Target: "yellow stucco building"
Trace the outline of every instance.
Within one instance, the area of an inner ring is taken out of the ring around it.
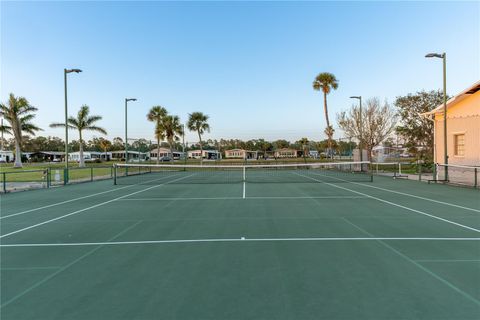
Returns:
[[[468,166],[480,166],[480,80],[468,88],[450,99],[447,103],[447,152],[449,164],[463,165]],[[444,163],[444,127],[443,104],[437,107],[433,110],[425,114],[433,118],[434,124],[434,158],[436,163]]]

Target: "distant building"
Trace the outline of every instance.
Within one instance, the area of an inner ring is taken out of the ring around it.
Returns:
[[[112,157],[112,153],[110,152],[105,153],[105,152],[84,151],[83,153],[83,157],[85,161],[94,161],[98,159],[107,161],[111,159]],[[69,160],[76,161],[78,162],[80,159],[80,153],[78,152],[71,152],[73,153],[69,153]]]
[[[231,149],[229,150],[225,150],[225,158],[232,159],[257,159],[258,157],[258,151],[251,151],[243,149]]]
[[[0,151],[0,162],[10,162],[14,161],[14,155],[12,151],[7,151],[4,150]]]
[[[151,160],[155,160],[159,159],[159,160],[168,158],[179,159],[183,159],[184,157],[184,152],[173,150],[173,153],[169,148],[165,148],[159,147],[161,148],[156,148],[150,151],[149,154],[149,159]]]
[[[309,150],[308,154],[309,156],[309,157],[317,159],[315,158],[319,158],[319,152],[316,150]]]
[[[480,166],[480,80],[452,98],[447,103],[447,146],[448,160],[449,164],[453,164],[475,166]],[[433,110],[423,115],[431,117],[434,121],[434,161],[437,163],[444,163],[444,121],[443,112],[444,107],[443,104],[437,107]]]
[[[28,158],[28,159],[33,161],[34,159],[43,161],[52,162],[58,162],[63,161],[65,157],[65,153],[60,151],[41,151],[37,152],[29,153]]]
[[[298,156],[298,151],[294,149],[288,148],[281,148],[283,149],[279,149],[275,150],[274,156],[277,158],[297,158]]]
[[[141,162],[146,160],[148,156],[148,153],[145,153],[136,151],[132,151],[128,150],[128,160],[130,161],[137,162]],[[112,151],[111,154],[111,159],[114,160],[120,160],[124,161],[125,159],[125,153],[124,149],[119,151]]]
[[[203,150],[203,156],[200,150],[191,150],[186,154],[188,154],[188,158],[193,159],[201,159],[199,158],[215,160],[216,159],[221,159],[221,154],[219,151],[215,150]]]

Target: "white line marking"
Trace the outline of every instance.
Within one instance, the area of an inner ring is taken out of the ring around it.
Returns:
[[[156,188],[172,182],[173,182],[190,177],[191,175],[172,180],[162,184],[157,185],[131,193],[106,201],[100,203],[89,207],[78,210],[62,216],[58,217],[27,227],[5,234],[0,236],[0,239],[15,234],[37,227],[45,224],[59,220],[73,215],[79,213],[108,204],[123,198]]]
[[[280,200],[283,199],[287,200],[296,199],[369,199],[368,197],[362,196],[283,196],[285,197],[279,196],[250,196],[245,198],[239,197],[191,197],[169,198],[168,197],[162,198],[126,198],[118,200],[120,201],[178,201],[201,200],[228,200],[251,199],[255,200],[268,199],[276,199]]]
[[[480,306],[480,302],[475,298],[462,290],[447,280],[432,271],[424,266],[413,260],[409,257],[385,242],[381,240],[377,241],[382,245],[401,257],[410,262],[423,271],[427,273],[447,286],[455,291],[459,293],[466,298],[471,301]],[[352,222],[345,218],[341,218],[347,222],[361,231],[365,234],[371,236],[369,237],[374,237],[374,235],[363,229]]]
[[[3,219],[19,215],[48,208],[64,204],[71,202],[80,200],[92,197],[103,194],[108,193],[127,188],[132,186],[126,186],[124,187],[118,188],[111,190],[106,191],[93,194],[76,198],[56,203],[44,206],[31,209],[16,213],[0,217],[0,220]]]
[[[370,195],[344,187],[338,186],[334,184],[326,182],[310,177],[304,175],[296,174],[314,180],[324,183],[333,187],[349,191],[358,194],[374,199],[381,202],[407,210],[439,220],[470,230],[480,233],[480,230],[475,228],[471,227],[442,218],[429,214],[425,212],[404,206],[396,203],[379,198]],[[347,182],[349,181],[343,179],[335,178],[335,179]]]
[[[128,186],[120,187],[115,189],[97,193],[72,199],[52,204],[27,210],[20,212],[0,217],[0,221],[2,219],[20,215],[52,207],[84,199],[92,197],[99,195],[116,191],[135,186],[138,184],[133,184]],[[147,182],[151,182],[161,180],[165,178],[166,177],[161,178],[147,181]]]
[[[247,182],[243,181],[243,199],[247,198],[246,197],[246,183]]]
[[[480,210],[455,204],[437,200],[429,198],[419,196],[411,194],[393,190],[379,187],[366,184],[357,182],[350,181],[338,178],[332,177],[332,178],[346,182],[347,182],[358,185],[377,189],[384,191],[403,195],[423,200],[441,204],[450,206],[462,209],[471,211],[478,212],[480,213]],[[319,175],[314,173],[313,173],[315,175]]]
[[[372,188],[378,189],[380,190],[389,192],[403,195],[416,198],[423,200],[441,204],[450,206],[462,209],[471,211],[478,212],[480,213],[480,210],[455,204],[442,201],[436,200],[429,198],[418,196],[411,194],[384,188],[369,185],[361,183],[355,182],[351,182],[351,183]]]
[[[0,309],[4,307],[15,301],[36,288],[45,283],[56,276],[80,261],[86,258],[95,252],[102,248],[102,246],[97,246],[73,261],[62,267],[53,273],[48,275],[44,278],[24,290],[0,305]],[[114,236],[108,240],[112,241],[134,228],[143,221],[139,220],[136,224],[131,225]]]
[[[240,200],[244,198],[240,197],[195,197],[175,198],[170,198],[164,197],[166,198],[161,197],[163,198],[129,198],[119,199],[119,201],[180,201],[201,200]]]
[[[238,242],[242,241],[247,242],[276,242],[299,241],[480,241],[480,238],[452,238],[430,237],[413,237],[409,238],[399,237],[360,237],[350,238],[315,237],[311,238],[246,238],[244,239],[240,238],[196,239],[157,240],[133,241],[120,241],[94,242],[72,243],[33,243],[11,244],[1,244],[0,247],[54,247],[83,246],[118,245],[131,245],[154,244],[187,243],[201,243],[224,242]]]

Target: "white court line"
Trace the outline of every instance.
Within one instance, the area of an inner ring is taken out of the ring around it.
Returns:
[[[243,181],[243,199],[247,198],[246,197],[246,183],[247,182]]]
[[[368,187],[378,189],[380,190],[389,192],[403,195],[416,198],[423,200],[437,203],[454,207],[462,209],[477,212],[479,212],[480,214],[480,210],[455,204],[437,200],[429,198],[419,196],[411,194],[393,190],[379,187],[365,184],[356,182],[350,182],[350,183]]]
[[[253,196],[255,197],[249,196],[248,199],[368,199],[368,197],[362,196]]]
[[[435,216],[419,210],[408,207],[389,201],[379,198],[357,191],[330,183],[310,177],[296,173],[298,175],[320,182],[324,183],[333,187],[349,191],[358,194],[374,199],[381,202],[407,210],[417,213],[445,222],[464,228],[470,230],[480,233],[480,230],[475,228],[464,225],[453,221]],[[335,179],[347,182],[349,181],[342,179],[336,178]]]
[[[120,187],[115,189],[97,193],[72,199],[48,205],[27,210],[21,212],[15,213],[0,217],[0,221],[2,219],[20,215],[40,210],[60,205],[80,200],[92,197],[99,195],[116,191],[135,186],[138,184],[133,184],[124,187]],[[167,177],[162,177],[162,178],[151,180],[145,181],[147,182],[151,182],[161,180],[166,178]]]
[[[110,203],[124,198],[133,195],[155,188],[159,187],[172,182],[187,178],[193,175],[192,173],[191,175],[172,180],[170,181],[144,189],[131,193],[106,201],[100,203],[92,206],[75,211],[62,216],[58,217],[27,227],[5,234],[0,236],[0,239],[15,234],[37,227],[45,224],[59,220],[73,215],[79,213]]]
[[[119,201],[179,201],[202,200],[234,200],[245,199],[249,200],[274,199],[282,200],[283,199],[287,200],[296,199],[369,199],[368,197],[362,196],[284,196],[286,197],[278,196],[250,196],[245,198],[239,197],[188,197],[170,198],[166,197],[156,198],[129,198],[119,199]]]
[[[129,198],[119,199],[119,201],[182,201],[201,200],[237,200],[244,199],[241,197],[182,197],[174,198],[162,197],[160,198]]]
[[[39,207],[8,215],[0,217],[0,220],[3,219],[19,215],[48,208],[80,200],[99,195],[112,192],[130,187],[132,186],[126,186],[124,187],[118,188],[111,190],[106,191],[93,194],[76,198],[52,204]]]
[[[458,208],[471,211],[478,212],[480,213],[480,210],[451,203],[433,199],[419,196],[411,194],[393,190],[379,187],[367,184],[356,182],[346,180],[334,177],[328,177],[353,184],[359,185],[384,191],[403,195],[423,200],[441,204]],[[313,174],[318,176],[322,176],[320,174],[312,173]]]
[[[452,238],[430,237],[413,237],[409,238],[401,237],[357,237],[353,238],[341,237],[320,237],[298,238],[222,238],[200,239],[187,239],[165,240],[126,241],[89,242],[73,243],[32,243],[10,244],[1,244],[0,247],[57,247],[80,246],[99,246],[128,245],[162,244],[189,243],[202,243],[225,242],[277,242],[300,241],[326,241],[330,242],[335,241],[480,241],[480,238]]]

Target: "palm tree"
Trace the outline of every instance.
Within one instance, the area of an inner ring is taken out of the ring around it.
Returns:
[[[155,136],[157,140],[157,159],[156,161],[158,165],[159,161],[159,155],[160,141],[164,139],[165,139],[165,131],[163,125],[163,123],[168,114],[167,110],[163,107],[159,106],[153,106],[147,115],[147,119],[152,122],[155,122]]]
[[[205,132],[205,131],[210,132],[210,127],[208,123],[209,116],[204,114],[201,112],[194,112],[190,114],[189,113],[189,117],[188,121],[187,126],[190,131],[194,131],[198,134],[201,153],[201,164],[203,161],[203,155],[202,134],[206,133]]]
[[[172,115],[168,115],[164,117],[163,124],[162,123],[165,137],[169,145],[172,159],[173,159],[173,148],[174,142],[176,142],[180,140],[179,135],[183,135],[183,127],[178,116]]]
[[[42,130],[31,122],[31,121],[35,116],[34,112],[38,110],[37,108],[30,105],[27,99],[23,97],[15,97],[13,93],[10,93],[7,104],[0,104],[0,114],[10,125],[2,125],[2,132],[13,133],[15,142],[15,159],[14,168],[22,168],[21,155],[22,155],[21,148],[23,138],[21,133],[25,132],[35,136],[35,131]]]
[[[335,90],[338,88],[338,81],[334,75],[328,72],[324,72],[317,75],[313,83],[313,89],[317,91],[322,91],[324,95],[324,110],[327,127],[325,130],[325,132],[327,135],[329,143],[329,150],[332,146],[332,139],[334,131],[333,127],[330,125],[328,113],[327,100],[327,96],[331,91],[332,89]]]
[[[107,134],[106,130],[102,128],[95,125],[96,122],[102,119],[102,117],[97,115],[89,116],[89,107],[86,105],[82,105],[76,117],[69,117],[67,121],[69,129],[73,129],[78,130],[79,136],[79,167],[84,167],[85,165],[83,154],[83,144],[84,142],[82,136],[83,131],[96,131],[106,135]],[[53,123],[49,126],[53,128],[65,127],[65,123]]]

